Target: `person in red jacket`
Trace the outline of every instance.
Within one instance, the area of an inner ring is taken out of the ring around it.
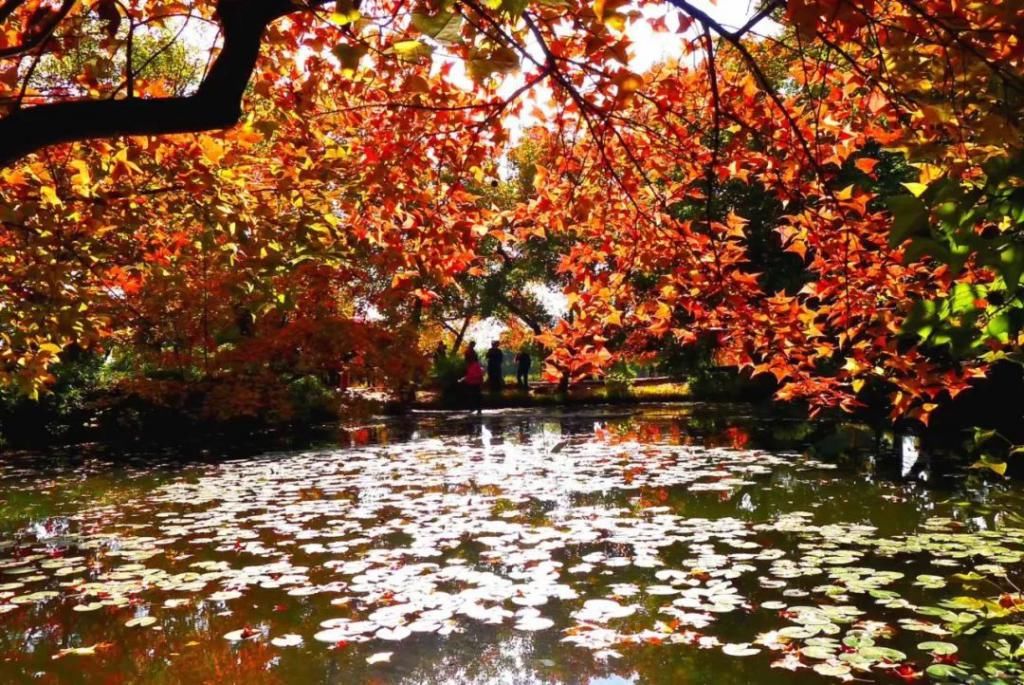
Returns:
[[[470,349],[466,355],[467,365],[465,375],[459,380],[468,388],[471,400],[477,413],[482,413],[482,387],[484,380],[484,371],[474,350]]]

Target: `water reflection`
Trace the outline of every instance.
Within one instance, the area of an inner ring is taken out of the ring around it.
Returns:
[[[666,407],[646,412],[492,412],[480,418],[427,415],[347,431],[348,449],[326,448],[180,463],[118,465],[76,461],[51,464],[27,457],[2,464],[5,506],[19,503],[0,551],[0,682],[63,682],[498,683],[772,683],[793,667],[809,682],[845,677],[880,678],[898,662],[930,663],[917,644],[936,639],[955,641],[964,667],[991,659],[982,635],[955,635],[951,624],[984,610],[1006,573],[1018,575],[1024,550],[1024,528],[992,507],[1013,510],[1022,500],[1019,488],[1002,485],[970,500],[912,479],[923,460],[915,443],[901,442],[900,467],[869,480],[856,475],[862,464],[840,465],[802,455],[812,431],[753,412],[732,414]],[[965,594],[979,605],[942,606]],[[987,579],[965,583],[957,574]]]

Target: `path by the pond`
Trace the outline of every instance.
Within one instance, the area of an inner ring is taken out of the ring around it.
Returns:
[[[507,411],[474,416],[429,414],[360,433],[362,446],[191,461],[113,463],[80,455],[62,464],[25,454],[0,460],[0,683],[585,683],[592,684],[833,682],[837,680],[1021,683],[1024,627],[1012,582],[1022,577],[1024,489],[1009,483],[964,489],[961,474],[939,474],[927,464],[890,463],[882,457],[838,465],[804,455],[801,426],[738,412],[705,416],[686,407],[635,410]]]

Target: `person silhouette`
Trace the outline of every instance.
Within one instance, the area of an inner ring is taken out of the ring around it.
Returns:
[[[529,390],[529,385],[528,378],[532,361],[530,354],[524,347],[516,356],[516,364],[517,368],[516,377],[517,386],[523,390]]]
[[[502,370],[503,366],[504,356],[499,346],[499,341],[493,341],[491,346],[486,355],[487,361],[487,368],[488,382],[491,392],[496,394],[501,392],[503,381],[503,375]]]
[[[471,404],[475,409],[476,413],[482,413],[482,386],[484,379],[484,371],[477,357],[475,350],[469,348],[467,355],[468,361],[465,374],[460,380],[468,390]]]

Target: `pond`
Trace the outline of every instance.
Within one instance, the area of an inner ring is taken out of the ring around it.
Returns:
[[[870,445],[851,457],[832,459],[807,449],[816,427],[735,407],[665,406],[640,410],[508,411],[474,415],[424,414],[348,432],[349,444],[258,454],[108,456],[84,449],[57,456],[5,455],[0,464],[0,683],[578,683],[583,684],[841,682],[1022,682],[1024,606],[1015,584],[1024,581],[1024,487],[929,462],[908,447],[900,457]]]

